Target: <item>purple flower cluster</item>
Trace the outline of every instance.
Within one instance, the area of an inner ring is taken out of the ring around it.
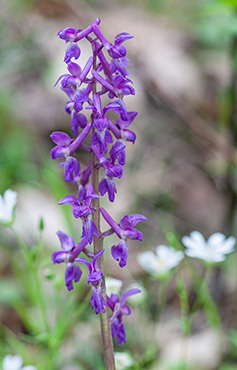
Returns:
[[[91,25],[84,30],[72,27],[64,28],[57,35],[68,44],[65,54],[64,61],[67,65],[68,72],[59,77],[55,85],[61,83],[61,90],[66,93],[68,100],[65,106],[65,111],[70,117],[71,135],[61,131],[56,131],[51,134],[51,139],[56,145],[51,151],[52,159],[62,158],[60,165],[64,167],[65,181],[74,183],[77,188],[77,195],[66,195],[57,204],[71,204],[73,216],[82,220],[82,233],[81,240],[77,245],[72,237],[60,231],[57,232],[61,245],[62,250],[54,252],[52,256],[53,263],[66,263],[65,283],[69,291],[73,289],[73,283],[79,282],[82,272],[78,264],[85,264],[89,271],[87,283],[92,287],[91,305],[96,314],[105,312],[105,307],[109,306],[113,313],[111,317],[113,336],[117,335],[117,342],[125,341],[125,334],[122,316],[131,313],[124,303],[127,297],[138,292],[134,290],[128,292],[123,295],[120,302],[118,297],[113,295],[105,300],[101,292],[101,286],[103,274],[97,263],[104,250],[94,253],[88,249],[87,245],[92,243],[93,237],[104,237],[114,232],[118,235],[120,242],[111,249],[112,257],[119,262],[120,267],[126,266],[128,253],[127,239],[142,240],[142,233],[134,228],[137,223],[146,219],[144,216],[136,214],[123,216],[118,225],[102,207],[100,210],[95,208],[94,201],[107,193],[109,200],[113,202],[117,193],[115,181],[122,177],[125,163],[125,150],[127,141],[135,144],[136,134],[128,128],[136,117],[137,112],[127,110],[126,105],[123,99],[125,95],[134,95],[135,91],[126,68],[129,61],[126,57],[126,49],[122,43],[134,37],[127,33],[121,33],[116,36],[113,44],[108,41],[99,28],[100,21],[98,17]],[[98,195],[91,182],[93,160],[89,162],[87,166],[83,171],[77,158],[77,152],[78,148],[86,150],[93,154],[97,161],[95,167],[103,171],[98,187]],[[76,62],[82,53],[77,43],[84,38],[92,45],[92,55],[82,68]],[[92,217],[94,212],[101,212],[111,229],[101,235]],[[109,117],[108,112],[113,111],[117,117],[114,123]],[[88,258],[78,256],[82,251]]]

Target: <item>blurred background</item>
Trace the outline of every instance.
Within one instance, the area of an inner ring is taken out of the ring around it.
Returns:
[[[124,177],[116,182],[118,194],[112,205],[105,196],[102,203],[118,221],[123,214],[142,213],[149,220],[139,227],[144,234],[144,243],[130,241],[128,268],[121,270],[109,255],[112,238],[105,241],[108,259],[105,265],[107,274],[124,281],[125,288],[135,281],[142,281],[147,288],[148,297],[143,312],[135,307],[135,313],[127,319],[129,344],[116,347],[117,351],[128,348],[135,357],[138,365],[133,369],[200,369],[233,370],[237,368],[237,257],[235,252],[221,267],[215,267],[210,286],[222,320],[222,332],[210,328],[202,312],[196,318],[189,337],[183,336],[179,323],[180,307],[174,279],[170,281],[163,321],[156,326],[158,333],[151,341],[150,330],[153,326],[154,303],[150,281],[136,261],[138,252],[155,249],[158,244],[177,244],[177,240],[195,230],[201,231],[206,237],[218,231],[237,236],[237,189],[236,176],[237,154],[237,1],[232,0],[42,0],[0,0],[0,194],[9,188],[18,192],[19,200],[16,213],[16,228],[32,251],[42,238],[45,244],[37,266],[48,311],[50,326],[63,313],[66,328],[54,348],[57,358],[51,368],[67,370],[82,369],[104,369],[100,345],[98,320],[84,309],[75,317],[62,310],[65,300],[71,301],[68,310],[76,310],[87,294],[86,287],[77,288],[77,295],[68,297],[63,280],[64,266],[51,266],[50,254],[59,248],[56,231],[61,230],[72,234],[76,241],[80,239],[78,222],[72,219],[70,206],[59,207],[56,202],[67,194],[74,194],[75,189],[64,182],[62,169],[49,157],[53,144],[48,136],[55,130],[68,130],[69,116],[63,111],[67,97],[54,85],[58,77],[67,71],[64,63],[65,43],[57,37],[57,32],[66,27],[86,28],[96,17],[101,17],[101,29],[110,41],[120,32],[130,32],[135,38],[126,43],[128,53],[130,77],[136,90],[136,95],[125,99],[129,111],[136,109],[139,113],[132,127],[138,137],[135,146],[127,144],[127,162]],[[26,362],[37,366],[38,370],[48,369],[48,342],[40,331],[41,319],[36,309],[40,304],[27,290],[25,283],[29,276],[12,231],[0,228],[0,357],[10,353],[20,353]],[[191,307],[195,295],[190,278],[183,265],[184,278],[189,288],[189,303]],[[87,59],[89,51],[85,44],[80,62]],[[88,163],[88,156],[82,153],[82,163]],[[44,223],[43,232],[39,222],[42,216]],[[202,266],[197,263],[197,269],[202,275]],[[58,289],[52,299],[53,286]],[[186,356],[185,366],[179,360]],[[141,328],[143,324],[147,329],[146,334]],[[172,364],[166,365],[171,358]]]

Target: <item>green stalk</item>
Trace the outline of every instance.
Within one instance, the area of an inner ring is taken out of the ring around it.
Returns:
[[[111,330],[111,325],[109,319],[108,310],[105,306],[105,313],[100,312],[100,321],[102,341],[104,353],[104,358],[106,370],[115,370],[115,366],[113,344]],[[100,222],[100,199],[93,199],[93,206],[96,211],[92,213],[92,218],[96,225],[98,230],[99,237],[93,236],[94,254],[103,249],[103,240],[100,236],[101,235]],[[99,168],[96,169],[97,159],[93,151],[91,153],[91,181],[94,191],[94,192],[98,194],[99,178]],[[106,291],[104,274],[103,261],[103,255],[98,260],[98,267],[102,272],[103,276],[101,286],[101,293],[106,302]],[[96,71],[96,54],[94,49],[93,52],[94,60],[93,67]],[[95,79],[92,85],[93,94],[97,93],[96,92],[96,84]],[[92,128],[92,135],[94,131],[94,128]],[[93,121],[93,115],[92,118]]]
[[[198,301],[195,302],[193,309],[197,308],[197,304],[200,304],[204,308],[207,318],[207,320],[210,326],[215,327],[220,327],[221,323],[221,321],[219,313],[216,305],[209,291],[209,287],[211,279],[212,273],[212,266],[208,265],[207,267],[206,265],[205,275],[202,284],[197,284],[196,289],[197,287],[197,297]]]
[[[114,354],[113,347],[113,343],[112,338],[110,321],[109,320],[107,306],[105,313],[100,312],[100,320],[102,340],[104,352],[104,357],[106,368],[106,370],[115,370]],[[92,151],[91,156],[92,161],[91,181],[95,192],[98,193],[99,175],[99,170],[95,167],[97,160],[95,155]],[[94,199],[93,206],[97,210],[93,213],[92,217],[97,227],[99,235],[101,234],[100,225],[100,198]],[[98,268],[103,272],[103,277],[101,287],[101,294],[106,301],[106,291],[104,275],[103,262],[103,257],[101,256],[98,260]],[[100,236],[98,238],[94,236],[93,238],[94,250],[94,254],[103,249],[103,240]]]

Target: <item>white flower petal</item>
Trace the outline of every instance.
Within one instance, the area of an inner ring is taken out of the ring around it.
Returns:
[[[232,236],[228,238],[227,238],[218,249],[218,252],[221,253],[226,254],[231,253],[234,249],[236,243],[236,239]]]
[[[165,258],[170,254],[170,250],[169,247],[168,247],[165,245],[160,245],[156,247],[156,253],[158,257]]]
[[[201,249],[205,248],[206,243],[205,240],[201,241],[197,241],[197,240],[192,238],[188,236],[185,236],[182,238],[182,242],[186,248],[193,249]]]
[[[223,243],[226,238],[227,237],[223,234],[218,232],[213,234],[208,238],[207,242],[210,246],[215,247],[222,243]]]
[[[194,230],[196,231],[192,231],[190,234],[190,237],[196,241],[197,243],[204,244],[206,243],[206,241],[202,234],[198,231]]]
[[[114,353],[116,369],[119,370],[124,370],[132,366],[134,362],[132,358],[128,353],[124,352],[116,352]]]
[[[0,222],[7,223],[12,221],[13,217],[13,211],[15,206],[17,202],[17,193],[14,191],[10,189],[9,189],[7,190],[6,190],[3,197],[1,195],[0,198]]]
[[[22,366],[23,362],[23,361],[22,357],[18,354],[14,355],[10,355],[10,354],[4,357],[2,366],[2,370],[20,370]]]
[[[109,297],[112,293],[118,295],[122,287],[123,283],[121,280],[109,277],[107,277],[105,278],[106,286],[106,293]]]
[[[149,251],[147,251],[139,254],[137,257],[138,262],[140,265],[144,270],[152,275],[157,274],[157,265],[156,261],[157,257],[156,256],[153,252]]]
[[[32,365],[27,365],[29,366],[25,366],[20,370],[37,370],[36,367]]]

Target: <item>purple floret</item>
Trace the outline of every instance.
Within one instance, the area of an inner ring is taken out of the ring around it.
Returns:
[[[126,241],[127,239],[138,240],[143,241],[143,236],[142,232],[132,227],[138,223],[147,219],[145,216],[138,214],[126,215],[121,218],[118,225],[107,212],[104,208],[100,208],[101,213],[106,221],[121,240],[119,244],[112,246],[111,251],[112,257],[119,262],[120,267],[126,266],[127,262],[127,254],[128,254]]]
[[[112,311],[112,315],[110,317],[111,325],[112,337],[116,337],[116,341],[118,344],[122,342],[126,343],[126,337],[125,328],[123,320],[123,316],[126,315],[130,315],[131,311],[129,307],[125,305],[125,302],[129,296],[142,292],[138,289],[130,289],[121,296],[121,299],[119,299],[119,296],[115,294],[111,294],[110,298],[107,295],[107,302],[109,307]]]
[[[88,268],[89,273],[87,276],[88,278],[87,283],[91,285],[92,289],[92,295],[90,300],[92,309],[94,308],[97,315],[100,312],[105,312],[105,308],[107,304],[103,297],[101,293],[101,288],[102,272],[99,268],[97,262],[98,258],[103,254],[104,250],[105,249],[98,251],[94,256],[93,260],[88,262],[85,258],[81,257],[77,258],[76,261],[85,264]]]

